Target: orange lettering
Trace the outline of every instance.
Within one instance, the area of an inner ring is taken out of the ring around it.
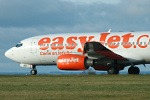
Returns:
[[[74,40],[72,39],[77,40],[77,37],[69,37],[67,40],[68,46],[67,44],[66,49],[74,49],[76,47],[76,43],[77,42],[73,41]]]
[[[129,39],[135,36],[130,34],[132,33],[130,33],[122,36],[123,40],[123,47],[125,48],[129,48],[133,45],[131,43],[129,46]]]
[[[49,37],[45,37],[47,38],[43,38],[38,42],[38,46],[39,46],[41,50],[46,50],[50,47],[46,45],[49,44],[51,41]]]
[[[147,44],[143,46],[140,44],[140,39],[143,37],[148,37],[146,38],[150,37],[147,35],[143,35],[139,37],[137,41],[138,42],[138,46],[141,48],[146,48],[147,46]]]
[[[57,42],[53,42],[52,45],[51,49],[56,50],[57,49],[61,50],[65,47],[63,46],[62,46],[64,39],[63,37],[57,37],[55,38],[51,41],[56,41],[57,39]]]
[[[117,47],[120,45],[116,44],[120,41],[120,37],[118,36],[113,36],[109,38],[107,42],[109,47],[113,49],[117,48]],[[118,42],[116,43],[113,42]]]
[[[107,35],[111,34],[109,33],[102,33],[99,35],[101,35],[100,39],[100,43],[102,43],[104,45]]]

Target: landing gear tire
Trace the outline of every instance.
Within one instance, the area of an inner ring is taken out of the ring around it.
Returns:
[[[135,67],[131,66],[128,70],[128,74],[139,74],[140,73],[140,69],[137,67]]]
[[[119,70],[118,67],[109,67],[108,72],[107,70],[108,74],[119,74]]]
[[[36,75],[37,74],[37,70],[32,70],[30,71],[31,75]]]

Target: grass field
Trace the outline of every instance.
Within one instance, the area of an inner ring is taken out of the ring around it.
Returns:
[[[150,98],[150,75],[44,75],[38,75],[36,76],[0,76],[0,100],[149,100]]]

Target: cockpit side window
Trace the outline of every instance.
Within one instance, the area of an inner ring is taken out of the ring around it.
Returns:
[[[23,46],[23,43],[19,42],[16,46],[16,47],[20,47]]]

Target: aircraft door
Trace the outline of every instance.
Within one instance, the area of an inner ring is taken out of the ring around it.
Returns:
[[[36,38],[32,40],[31,45],[31,53],[37,53],[37,51],[38,43],[37,45],[38,39]]]

